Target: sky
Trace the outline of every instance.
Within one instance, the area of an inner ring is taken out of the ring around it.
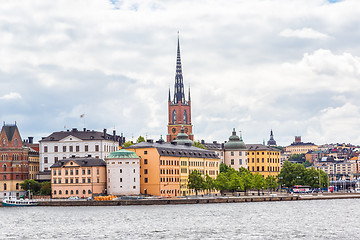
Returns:
[[[109,131],[116,130],[118,134],[123,133],[127,140],[135,140],[140,135],[156,140],[167,135],[167,104],[169,87],[172,94],[175,81],[175,74],[177,39],[180,31],[180,45],[185,88],[191,87],[192,121],[195,140],[215,141],[222,142],[229,139],[233,128],[241,132],[245,143],[261,143],[268,140],[271,128],[278,145],[290,145],[298,134],[303,141],[317,144],[334,143],[345,143],[360,144],[360,27],[360,1],[356,0],[226,0],[182,0],[128,0],[26,1],[14,0],[2,2],[0,8],[0,121],[9,124],[16,123],[23,138],[34,136],[37,141],[53,132],[74,128],[85,128],[101,131],[105,128]]]

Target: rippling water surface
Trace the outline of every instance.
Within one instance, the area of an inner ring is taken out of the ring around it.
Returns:
[[[311,201],[240,203],[189,205],[141,206],[79,207],[41,207],[19,208],[0,208],[0,239],[241,239],[360,239],[360,199],[348,200],[327,200]]]

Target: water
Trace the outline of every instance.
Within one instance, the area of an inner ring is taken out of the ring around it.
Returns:
[[[40,207],[18,208],[0,208],[0,239],[241,239],[360,239],[360,199],[333,200],[243,203],[186,205],[144,206],[75,207]]]

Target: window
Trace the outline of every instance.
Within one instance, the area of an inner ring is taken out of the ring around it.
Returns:
[[[148,159],[144,159],[144,164],[148,164]]]
[[[7,185],[8,184],[4,183],[4,191],[8,190],[7,189]]]
[[[48,157],[44,157],[44,163],[48,163]]]
[[[82,180],[82,183],[85,183],[86,181],[84,177]]]
[[[234,165],[234,159],[231,159],[231,165]]]
[[[79,183],[79,179],[77,177],[75,180],[76,183]]]
[[[68,170],[65,170],[65,175],[68,175]]]
[[[68,183],[68,179],[66,177],[65,181],[66,185]]]
[[[53,194],[56,195],[56,191],[55,189]]]
[[[67,191],[66,189],[65,194],[68,195],[68,190]]]
[[[242,156],[242,152],[240,150],[239,155],[240,156]]]
[[[86,190],[83,190],[83,194],[86,194]]]
[[[71,193],[72,196],[73,194],[73,190],[72,189],[70,193]]]
[[[87,172],[89,176],[90,173],[91,175],[91,170],[89,168]]]
[[[59,178],[58,181],[59,184],[61,184],[61,178]]]
[[[99,178],[97,178],[97,183],[99,183]]]
[[[46,146],[44,146],[44,152],[48,152],[48,147]]]
[[[57,176],[56,175],[56,170],[54,170],[53,173],[53,175]]]
[[[63,146],[63,152],[66,152],[66,146]]]
[[[85,175],[85,169],[82,170],[82,175]]]
[[[78,189],[77,191],[76,189],[76,195],[80,194],[79,193]]]
[[[78,175],[79,173],[79,171],[77,170],[75,170],[75,175]]]
[[[186,110],[184,110],[183,115],[183,123],[186,124],[187,124],[187,114]]]
[[[19,190],[19,183],[16,183],[16,190]]]
[[[88,145],[85,145],[85,152],[88,152]]]
[[[99,175],[99,169],[97,169],[97,175]]]
[[[58,152],[58,146],[54,146],[54,152]]]
[[[120,173],[122,173],[122,169],[120,169]]]
[[[88,194],[91,194],[91,190],[88,190]]]
[[[73,179],[71,177],[70,182],[71,183],[73,183]]]
[[[76,146],[76,152],[79,152],[80,150],[80,146]]]
[[[148,152],[146,151],[144,151],[145,156]]]
[[[70,175],[73,175],[73,170],[70,170]]]
[[[144,178],[144,182],[147,183],[148,183],[148,178]]]
[[[56,164],[57,161],[58,163],[58,157],[56,157],[54,159]]]
[[[135,171],[137,170],[133,169],[133,173],[137,172]]]
[[[62,193],[62,191],[60,189],[59,192],[60,196]]]
[[[136,189],[136,186],[133,186],[133,189]]]
[[[242,159],[239,159],[239,165],[242,165]]]
[[[89,177],[88,179],[88,183],[91,183],[91,179]]]
[[[231,156],[234,156],[234,152],[231,152]]]
[[[136,178],[134,178],[134,182],[136,182]]]
[[[99,151],[99,145],[95,145],[95,151]]]
[[[69,152],[73,152],[73,146],[69,146]]]
[[[3,146],[4,148],[6,144],[6,140],[4,139],[3,139]]]
[[[148,169],[144,169],[144,174],[148,174]]]

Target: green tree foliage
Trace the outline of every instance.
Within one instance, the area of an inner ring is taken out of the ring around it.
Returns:
[[[190,189],[194,189],[196,193],[196,195],[198,195],[198,191],[204,189],[205,181],[201,175],[201,173],[196,170],[194,170],[189,174],[188,181],[188,188]]]
[[[270,191],[275,190],[277,189],[278,185],[278,183],[275,177],[270,175],[266,177],[265,180],[266,186]]]
[[[139,136],[136,141],[136,143],[145,142],[145,138],[141,136]]]
[[[284,147],[280,146],[271,146],[271,148],[274,148],[280,150],[282,154],[284,151]]]
[[[220,173],[224,172],[225,174],[229,169],[230,167],[225,164],[226,163],[221,163],[220,166]]]
[[[42,182],[41,184],[40,195],[51,195],[51,182]]]
[[[230,190],[229,184],[230,186],[230,182],[229,180],[226,172],[220,172],[215,180],[215,188],[220,191],[221,194],[223,194],[223,192],[228,190],[229,188]]]
[[[264,178],[263,175],[259,174],[260,173],[255,173],[253,176],[253,185],[256,190],[258,190],[258,195],[260,195],[260,190],[262,190],[266,187],[266,183]]]
[[[253,178],[253,174],[247,169],[243,167],[242,166],[239,170],[239,173],[242,179],[244,187],[243,188],[244,192],[245,190],[245,195],[246,195],[248,190],[252,189],[254,186]]]
[[[307,159],[304,163],[301,164],[305,165],[303,166],[307,168],[308,167],[312,166],[312,162],[311,164]]]
[[[126,141],[123,145],[124,148],[128,147],[134,144],[132,141]]]
[[[38,182],[34,180],[30,180],[28,179],[23,182],[21,184],[20,182],[20,186],[23,190],[28,191],[29,191],[30,188],[30,191],[34,194],[40,193],[39,192],[41,188],[41,184]]]
[[[293,162],[305,162],[305,154],[293,154],[289,157],[288,161]]]
[[[206,173],[204,184],[204,189],[208,191],[208,193],[215,188],[215,183],[214,179],[207,174]]]
[[[321,170],[316,170],[312,167],[307,169],[301,164],[297,163],[293,163],[286,161],[283,166],[279,175],[278,174],[279,183],[283,186],[290,188],[296,185],[306,185],[315,188],[319,187],[319,171],[320,171],[320,183],[322,188],[328,188],[328,177],[326,173]]]
[[[197,141],[195,141],[193,142],[193,146],[198,147],[196,148],[207,149],[203,144],[202,145],[198,139]]]

